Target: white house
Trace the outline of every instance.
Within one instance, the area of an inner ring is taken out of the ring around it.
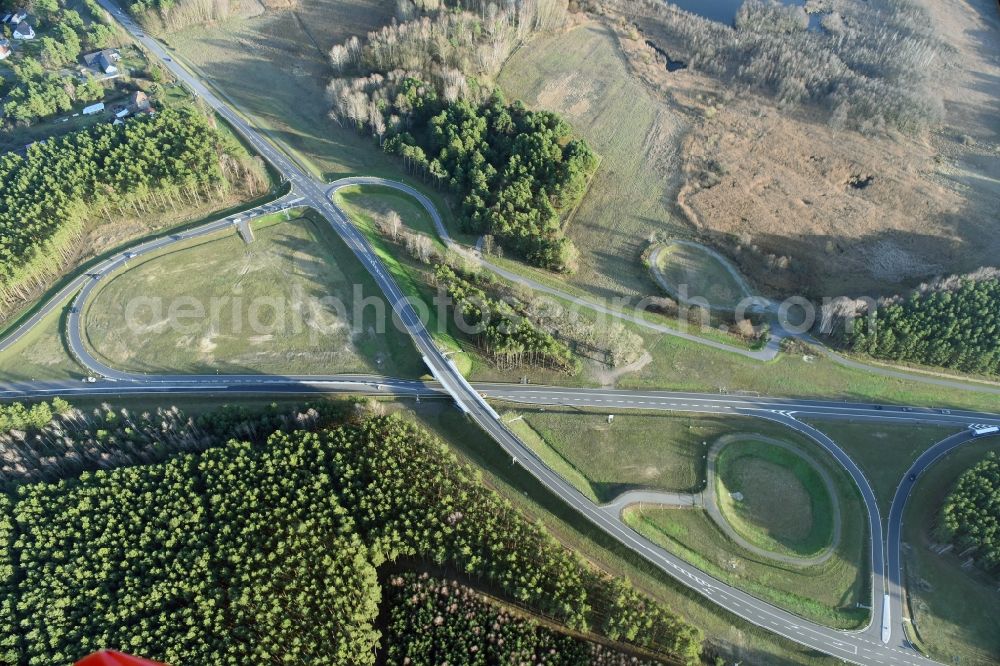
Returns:
[[[13,37],[17,40],[30,40],[35,38],[35,32],[30,24],[26,21],[22,19],[16,26],[13,31]]]
[[[101,102],[85,107],[82,111],[82,115],[92,115],[100,112],[104,110],[105,106],[103,102]]]

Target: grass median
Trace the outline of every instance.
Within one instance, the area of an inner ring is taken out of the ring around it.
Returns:
[[[67,306],[75,294],[63,301],[60,305],[47,315],[19,341],[0,355],[0,383],[7,381],[25,381],[79,379],[89,374],[73,357],[66,345],[63,333],[66,327]]]
[[[961,430],[960,426],[900,425],[860,421],[805,419],[806,421],[833,439],[861,469],[870,483],[878,501],[883,518],[887,517],[894,494],[905,473],[920,454],[938,442]]]

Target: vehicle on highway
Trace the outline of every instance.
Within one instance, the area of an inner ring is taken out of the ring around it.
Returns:
[[[916,473],[910,473],[909,476],[909,481],[912,482],[916,480]]]
[[[979,437],[1000,432],[1000,426],[973,425],[969,427],[974,437]]]
[[[940,413],[945,415],[949,415],[951,414],[951,410],[947,409],[942,409],[941,408]]]
[[[884,409],[882,405],[875,405],[872,407],[876,410],[882,410]]]
[[[97,379],[93,376],[88,376],[82,379],[82,381],[86,383],[96,383]]]

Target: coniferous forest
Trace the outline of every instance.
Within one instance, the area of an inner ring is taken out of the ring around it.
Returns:
[[[531,618],[522,617],[471,588],[455,581],[436,579],[428,573],[393,576],[385,590],[389,613],[387,643],[388,663],[418,666],[437,666],[441,664],[461,664],[465,666],[485,666],[491,664],[546,664],[552,666],[576,666],[582,664],[599,664],[603,666],[651,666],[657,662],[640,659],[616,650],[551,630]]]
[[[962,550],[971,550],[971,554],[985,570],[1000,571],[1000,459],[991,451],[984,459],[965,472],[945,501],[942,511],[943,528],[949,541]]]
[[[982,280],[962,279],[959,284],[949,288],[918,290],[908,297],[880,305],[874,314],[874,322],[867,317],[858,318],[846,341],[852,349],[881,359],[898,360],[937,366],[968,372],[995,375],[1000,374],[1000,279],[992,278]]]
[[[527,110],[520,102],[508,105],[498,91],[481,104],[460,100],[449,102],[439,98],[432,88],[415,79],[405,79],[395,90],[384,112],[388,135],[383,148],[402,157],[408,169],[424,175],[461,198],[460,215],[465,230],[477,234],[492,234],[503,247],[533,264],[556,271],[574,270],[577,253],[569,239],[564,236],[562,213],[572,209],[585,192],[589,178],[597,166],[597,159],[583,140],[572,138],[569,126],[554,113]]]
[[[167,208],[188,206],[239,181],[250,194],[267,185],[258,166],[249,164],[235,140],[225,138],[210,125],[209,120],[191,107],[178,107],[132,119],[119,126],[104,124],[32,145],[24,156],[12,152],[0,156],[0,181],[5,185],[0,193],[0,315],[9,304],[27,296],[63,268],[73,251],[74,243],[90,221],[114,221],[124,216],[140,216]]]
[[[665,608],[589,566],[482,483],[476,470],[456,459],[441,441],[401,418],[351,412],[331,417],[312,411],[287,418],[265,415],[259,425],[281,425],[270,437],[215,444],[200,452],[171,454],[154,463],[85,472],[53,482],[22,483],[0,499],[0,662],[21,665],[68,663],[92,650],[111,646],[174,664],[302,663],[360,665],[373,663],[382,638],[375,624],[383,596],[376,570],[401,558],[451,570],[502,595],[511,602],[571,627],[625,640],[691,663],[700,652],[700,634]],[[215,426],[211,418],[186,424],[200,438],[257,433],[254,416],[223,413]],[[457,633],[447,652],[477,639]]]

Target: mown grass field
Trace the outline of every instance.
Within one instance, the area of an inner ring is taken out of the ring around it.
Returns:
[[[698,509],[669,509],[647,506],[635,507],[626,511],[625,519],[633,528],[696,566],[742,589],[812,620],[840,628],[857,628],[867,620],[867,611],[856,606],[860,603],[869,604],[870,586],[865,513],[860,498],[849,477],[831,460],[814,446],[801,442],[792,433],[786,433],[782,440],[809,453],[832,479],[843,518],[841,540],[824,563],[808,566],[787,564],[749,552],[733,542],[705,511]],[[782,520],[780,512],[795,511],[786,506],[794,497],[786,497],[784,504],[773,496],[767,508],[770,523]],[[824,522],[823,513],[829,515],[831,508],[828,501],[812,505],[812,513],[819,523]],[[828,517],[825,528],[817,531],[810,548],[830,534]],[[797,466],[800,460],[786,454],[782,462]],[[744,443],[735,443],[734,453],[747,449]]]
[[[588,23],[565,33],[537,39],[511,57],[498,78],[501,86],[511,99],[522,99],[528,106],[562,113],[574,128],[602,157],[601,165],[567,230],[580,252],[580,270],[567,280],[599,297],[656,293],[656,287],[639,259],[651,233],[658,232],[670,236],[686,233],[687,224],[673,214],[673,200],[680,186],[679,141],[686,124],[666,103],[653,97],[644,85],[631,74],[614,34],[600,23]]]
[[[762,441],[748,440],[729,443],[720,451],[716,460],[716,498],[720,511],[736,532],[750,543],[765,550],[803,557],[814,556],[831,544],[834,533],[835,509],[830,495],[818,471],[808,459]],[[738,492],[743,499],[737,500],[732,496]]]
[[[349,207],[352,212],[365,214],[373,222],[384,222],[392,211],[397,213],[407,229],[426,235],[433,240],[438,251],[442,251],[446,248],[438,235],[433,222],[426,210],[411,197],[392,188],[368,185],[344,189],[340,200]]]
[[[434,290],[430,286],[430,267],[420,263],[392,244],[378,232],[377,221],[390,210],[396,210],[407,225],[421,226],[412,215],[404,217],[405,209],[397,208],[399,196],[393,199],[384,199],[367,187],[352,187],[339,190],[335,196],[335,201],[345,212],[366,237],[376,254],[396,281],[402,291],[413,304],[421,302],[427,306],[426,311],[425,326],[441,349],[454,353],[450,356],[464,376],[468,376],[476,363],[474,350],[471,345],[465,344],[450,333],[446,322],[440,322],[437,308],[433,307]]]
[[[376,170],[390,168],[390,159],[375,147],[370,139],[328,118],[325,86],[332,73],[327,62],[327,51],[334,45],[353,35],[363,36],[369,31],[389,22],[395,5],[383,0],[303,0],[292,10],[267,11],[255,17],[236,17],[210,25],[196,25],[163,36],[164,40],[182,59],[234,101],[241,110],[253,116],[258,126],[289,147],[296,156],[318,174],[371,173]]]
[[[998,403],[996,395],[956,389],[877,375],[866,371],[844,367],[816,354],[805,354],[801,351],[783,354],[773,361],[761,362],[666,335],[651,334],[646,330],[635,328],[648,339],[646,347],[653,355],[653,362],[636,373],[622,377],[617,385],[622,388],[671,388],[679,390],[718,392],[756,392],[762,395],[796,397],[820,397],[857,402],[868,402],[935,407],[962,408],[996,412]]]
[[[408,337],[383,317],[384,332],[379,330],[380,317],[374,305],[356,313],[357,298],[376,297],[386,314],[391,312],[369,275],[323,219],[289,213],[260,218],[254,222],[256,239],[248,245],[232,231],[180,249],[169,249],[110,278],[90,300],[85,313],[87,343],[108,365],[148,373],[237,373],[252,372],[302,374],[361,373],[418,376],[424,371]]]
[[[944,663],[956,663],[980,666],[1000,663],[1000,581],[975,569],[963,569],[961,560],[952,552],[940,556],[929,550],[934,542],[932,534],[943,501],[961,474],[980,460],[989,451],[1000,452],[1000,438],[993,437],[968,443],[937,463],[919,478],[907,505],[903,526],[904,549],[903,555],[910,609],[918,644],[934,658]]]
[[[848,521],[850,534],[827,562],[817,566],[799,568],[760,557],[742,549],[729,539],[704,511],[699,509],[670,509],[643,506],[626,509],[625,521],[643,535],[699,568],[737,587],[804,617],[833,627],[849,629],[864,626],[868,611],[857,607],[857,603],[869,604],[869,568],[863,564],[865,550],[862,526],[858,520]]]
[[[613,424],[608,424],[606,414],[562,408],[531,409],[505,404],[504,419],[549,465],[597,503],[608,502],[627,490],[641,488],[685,492],[699,492],[705,485],[705,453],[711,441],[722,435],[755,425],[747,419],[724,419],[663,415],[616,413]]]
[[[421,233],[434,234],[433,223],[420,206],[407,196],[384,187],[352,186],[337,191],[336,201],[365,235],[404,292],[416,302],[422,303],[427,313],[426,321],[427,327],[443,349],[459,352],[452,357],[466,376],[473,380],[484,381],[519,381],[527,377],[532,383],[566,385],[593,385],[606,381],[608,373],[613,371],[584,357],[579,371],[571,374],[545,368],[527,367],[505,370],[498,369],[481,351],[470,337],[461,334],[456,328],[450,310],[445,321],[441,320],[439,307],[436,303],[437,289],[433,282],[433,267],[419,262],[402,247],[379,233],[377,225],[392,209],[398,213],[406,226]],[[600,326],[600,316],[586,309],[579,313],[579,321]],[[439,241],[435,248],[442,252],[445,248]]]
[[[922,452],[961,429],[956,426],[898,425],[875,423],[870,421],[852,422],[837,420],[807,420],[809,423],[831,437],[852,459],[861,468],[872,487],[877,499],[883,517],[887,516],[896,489],[908,469]]]
[[[733,308],[747,295],[742,286],[716,257],[700,248],[684,244],[669,244],[659,253],[656,267],[665,281],[671,286],[671,296],[682,294],[688,299],[695,298],[704,298],[712,307]]]
[[[18,343],[0,355],[0,382],[11,381],[54,380],[72,378],[84,378],[88,373],[73,358],[65,344],[64,337],[66,309],[71,299],[67,299],[61,306],[48,315]]]

